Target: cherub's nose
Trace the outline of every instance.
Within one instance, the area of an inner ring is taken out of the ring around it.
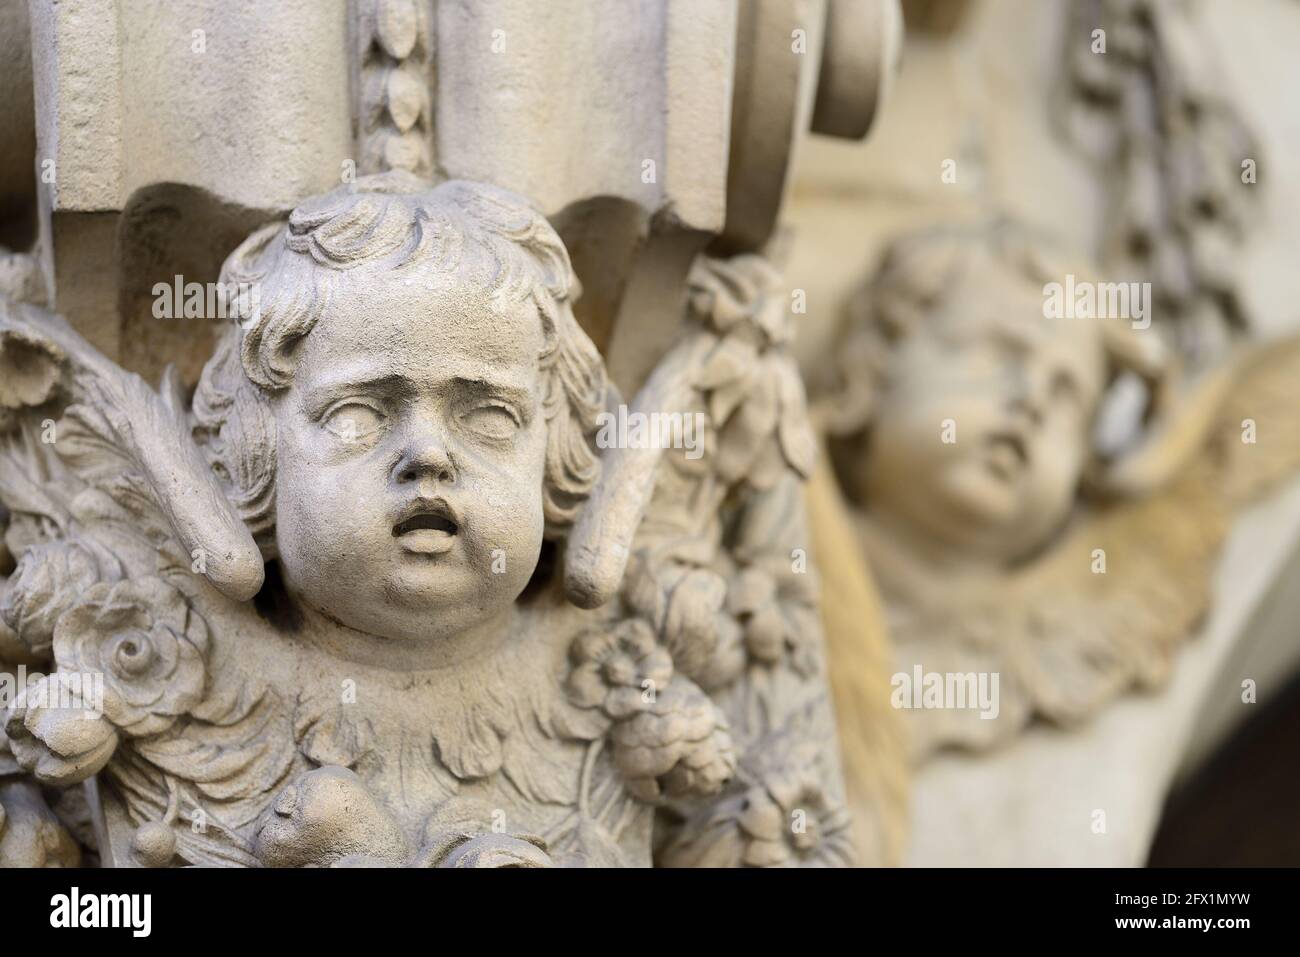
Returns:
[[[1036,395],[1024,394],[1012,400],[1010,407],[1012,412],[1023,417],[1031,427],[1036,428],[1042,424],[1043,416],[1042,404]]]
[[[450,484],[455,481],[456,471],[444,443],[431,436],[421,436],[412,440],[393,469],[392,479],[399,484],[415,483],[425,479],[431,479],[441,484]]]
[[[1042,425],[1046,400],[1046,378],[1039,370],[1019,365],[1009,373],[1013,382],[1008,405],[1012,413],[1023,418],[1032,429]]]

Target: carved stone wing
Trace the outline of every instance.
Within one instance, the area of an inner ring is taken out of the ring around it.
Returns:
[[[263,563],[253,538],[229,503],[189,435],[189,426],[178,380],[169,372],[159,393],[94,350],[62,318],[41,308],[0,298],[0,357],[6,385],[0,393],[0,408],[5,420],[4,471],[0,481],[0,499],[13,514],[36,514],[58,527],[69,515],[74,502],[54,500],[60,492],[101,491],[151,533],[172,538],[206,578],[221,592],[238,601],[250,599],[262,585]],[[46,478],[66,478],[66,484],[41,487]]]
[[[926,672],[999,673],[1000,706],[996,720],[981,719],[977,710],[919,709],[908,711],[909,738],[918,757],[940,746],[983,748],[1007,741],[1036,716],[1063,726],[1077,725],[1125,690],[1161,688],[1170,675],[1178,648],[1191,637],[1209,607],[1214,566],[1236,510],[1294,473],[1300,464],[1300,421],[1295,413],[1300,395],[1300,343],[1293,341],[1244,353],[1217,374],[1193,404],[1211,406],[1184,411],[1189,436],[1159,435],[1153,455],[1140,454],[1135,468],[1119,467],[1126,479],[1116,485],[1143,493],[1087,509],[1054,548],[996,588],[968,588],[952,582],[936,582],[876,554],[878,570],[901,611],[892,623],[902,671],[921,664]],[[1164,483],[1151,488],[1153,474]]]

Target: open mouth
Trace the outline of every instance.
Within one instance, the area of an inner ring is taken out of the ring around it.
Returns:
[[[1023,436],[1016,432],[998,432],[988,438],[988,463],[991,470],[1002,478],[1011,478],[1021,470],[1028,463],[1028,448]]]
[[[459,529],[455,522],[441,515],[435,514],[419,514],[394,526],[393,534],[399,538],[411,532],[426,529],[444,532],[449,535],[455,535]]]
[[[403,549],[411,553],[429,555],[442,554],[451,548],[459,531],[459,525],[449,505],[441,499],[417,501],[404,510],[400,519],[392,528],[393,537],[400,539]]]

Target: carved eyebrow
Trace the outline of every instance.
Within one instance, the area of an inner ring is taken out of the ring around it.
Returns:
[[[480,378],[458,377],[454,381],[458,390],[472,395],[500,399],[510,403],[525,413],[531,409],[534,397],[529,390],[512,385]]]
[[[319,411],[336,399],[357,394],[395,396],[399,398],[412,394],[414,390],[410,382],[404,376],[393,373],[380,373],[367,377],[355,378],[351,376],[341,375],[311,388],[305,396],[305,406],[310,410]]]
[[[1031,326],[1027,326],[1022,320],[1016,319],[1002,318],[993,324],[992,333],[994,339],[1001,344],[1011,346],[1024,351],[1032,350],[1038,342],[1039,332]]]

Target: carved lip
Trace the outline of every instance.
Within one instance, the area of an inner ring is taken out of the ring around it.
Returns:
[[[416,554],[435,555],[444,553],[451,548],[461,527],[456,512],[445,499],[438,497],[430,499],[422,498],[412,501],[400,511],[392,530],[393,536],[401,540],[403,549]]]
[[[989,468],[1001,477],[1009,479],[1028,463],[1028,447],[1025,437],[1018,431],[1008,430],[991,433],[986,440]]]

